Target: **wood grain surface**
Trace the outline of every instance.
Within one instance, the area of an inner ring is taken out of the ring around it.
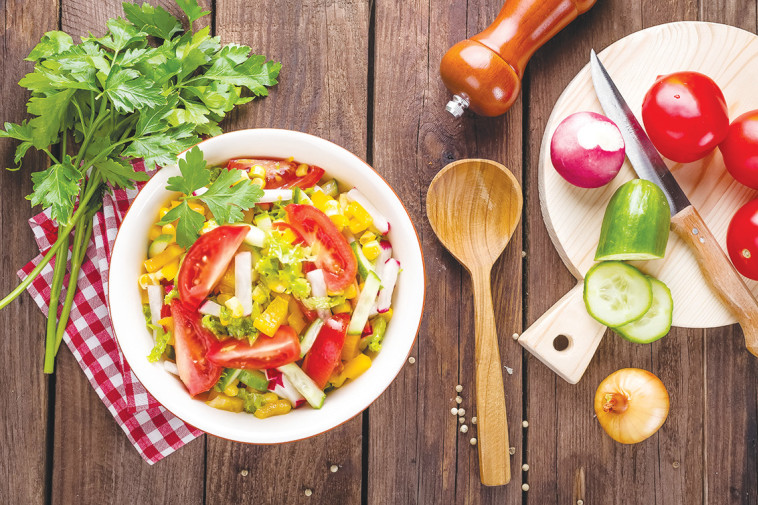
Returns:
[[[409,210],[422,239],[428,279],[425,315],[413,357],[390,387],[363,415],[327,434],[286,446],[248,446],[203,436],[152,467],[143,462],[100,401],[67,349],[60,352],[55,378],[42,376],[44,318],[26,294],[0,313],[0,322],[6,333],[0,368],[0,503],[13,505],[84,504],[414,504],[575,504],[580,491],[585,504],[663,504],[758,505],[758,363],[745,349],[742,332],[735,326],[708,330],[675,328],[669,336],[651,345],[634,345],[607,333],[580,384],[570,386],[525,351],[512,339],[576,284],[552,245],[540,214],[538,192],[539,146],[551,111],[563,89],[586,63],[590,48],[599,50],[640,29],[669,21],[700,20],[732,25],[756,33],[756,0],[601,0],[537,52],[527,68],[521,97],[504,117],[488,119],[467,115],[456,121],[443,110],[449,97],[438,76],[438,61],[451,45],[484,29],[498,14],[503,0],[407,0],[281,0],[277,1],[207,0],[202,3],[213,11],[208,22],[223,42],[240,42],[283,63],[281,82],[266,99],[241,107],[223,127],[229,129],[256,126],[292,128],[323,136],[366,158],[392,185]],[[469,277],[434,236],[425,215],[425,192],[434,175],[449,162],[467,157],[492,159],[506,165],[519,179],[526,195],[522,223],[493,269],[492,287],[510,429],[512,480],[507,486],[488,488],[480,484],[476,449],[468,441],[474,436],[474,308]],[[27,95],[15,84],[31,67],[23,58],[45,31],[62,27],[74,35],[102,32],[106,18],[122,14],[119,0],[0,0],[0,65],[2,69],[0,121],[23,120]],[[622,446],[607,438],[595,419],[591,404],[596,386],[609,373],[628,365],[648,369],[664,380],[671,397],[671,416],[656,435],[636,446]],[[0,172],[1,290],[14,287],[16,270],[37,253],[26,219],[35,212],[22,197],[30,191],[29,172],[43,168],[42,159],[28,155],[21,173]],[[451,413],[459,383],[469,432],[462,435],[458,420]],[[0,139],[0,161],[11,165],[14,143]],[[177,12],[171,0],[151,0]]]

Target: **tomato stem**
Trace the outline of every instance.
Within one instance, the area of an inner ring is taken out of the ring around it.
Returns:
[[[628,407],[628,398],[623,394],[616,392],[612,393],[606,393],[604,397],[603,411],[607,413],[611,413],[620,414],[626,411]]]

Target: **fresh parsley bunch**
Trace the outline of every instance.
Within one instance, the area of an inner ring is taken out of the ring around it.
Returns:
[[[195,0],[175,0],[189,20],[190,30],[185,31],[180,21],[164,9],[147,4],[123,3],[125,17],[107,21],[108,32],[102,37],[86,36],[76,45],[71,36],[61,31],[47,32],[26,59],[35,63],[34,70],[18,83],[32,93],[26,109],[33,117],[18,124],[6,123],[0,135],[20,141],[15,154],[16,170],[30,147],[45,152],[52,162],[47,169],[31,173],[34,191],[28,197],[32,204],[48,209],[59,227],[59,237],[42,261],[20,285],[0,301],[0,308],[5,307],[23,291],[52,259],[56,257],[46,340],[45,373],[51,373],[72,303],[79,271],[90,236],[92,216],[100,206],[102,191],[112,188],[132,188],[135,182],[145,180],[146,175],[133,169],[128,158],[143,158],[148,169],[175,161],[176,154],[196,144],[201,136],[221,134],[218,124],[235,106],[267,94],[267,87],[275,85],[281,65],[251,53],[250,47],[233,44],[222,46],[218,37],[212,37],[208,27],[193,32],[193,23],[207,14]],[[70,280],[60,320],[56,323],[56,313],[66,268],[66,255],[56,253],[68,250],[71,233],[74,229]]]

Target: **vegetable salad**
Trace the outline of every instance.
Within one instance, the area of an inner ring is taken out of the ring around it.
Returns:
[[[207,167],[200,150],[195,147],[179,164],[181,175],[168,179],[167,189],[181,193],[162,208],[149,234],[148,254],[139,280],[147,326],[156,342],[147,359],[162,364],[181,379],[191,394],[216,408],[236,412],[249,412],[260,418],[284,414],[305,403],[320,409],[329,390],[339,387],[367,371],[380,348],[392,314],[391,299],[400,268],[386,237],[391,225],[357,189],[345,190],[321,168],[287,159],[232,159],[223,167]]]

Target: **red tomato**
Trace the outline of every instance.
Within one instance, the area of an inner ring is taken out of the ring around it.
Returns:
[[[733,121],[728,130],[727,136],[719,146],[727,169],[737,181],[753,189],[758,189],[758,109],[743,114]]]
[[[294,330],[288,326],[281,326],[273,337],[262,335],[251,345],[245,340],[228,339],[224,341],[216,341],[207,354],[207,358],[214,363],[224,367],[244,369],[264,369],[273,368],[296,361],[300,356],[300,345],[298,337]]]
[[[736,269],[743,275],[754,280],[758,280],[758,199],[749,202],[739,209],[731,219],[727,232],[727,249],[731,260]]]
[[[728,112],[724,95],[716,83],[703,73],[685,71],[659,77],[645,95],[642,107],[642,118],[647,133],[654,145],[662,155],[674,161],[683,163],[695,161],[704,157],[725,138],[729,125]]]
[[[299,298],[293,297],[298,306],[308,322],[314,321],[318,316],[317,310],[310,309],[305,306]]]
[[[180,378],[192,396],[207,391],[217,383],[224,368],[215,365],[207,359],[206,352],[217,340],[211,333],[202,326],[199,313],[189,310],[179,299],[173,299],[170,306],[174,329],[173,333],[176,362]]]
[[[328,289],[333,292],[341,291],[354,281],[357,270],[357,262],[350,246],[345,238],[338,230],[329,217],[315,207],[308,205],[289,204],[285,208],[290,224],[305,240],[309,245],[320,244],[316,249],[316,267],[323,269],[326,284]]]
[[[180,297],[185,306],[191,310],[196,310],[221,278],[249,230],[247,226],[224,225],[217,228],[199,237],[197,241],[190,247],[183,261],[177,277],[177,284]]]
[[[227,167],[229,169],[249,170],[254,165],[260,165],[266,170],[266,188],[270,189],[299,187],[303,189],[313,187],[321,178],[324,174],[324,170],[319,167],[309,164],[307,173],[303,176],[297,176],[296,172],[299,163],[282,160],[266,159],[233,159],[228,162]]]
[[[281,232],[284,232],[289,229],[295,236],[293,243],[297,245],[306,243],[305,241],[298,231],[294,227],[288,223],[281,221],[277,221],[272,224],[272,228],[277,230]]]
[[[311,348],[305,357],[302,366],[303,371],[322,389],[325,387],[335,368],[341,361],[341,354],[350,319],[349,313],[341,313],[333,316],[325,322]]]

